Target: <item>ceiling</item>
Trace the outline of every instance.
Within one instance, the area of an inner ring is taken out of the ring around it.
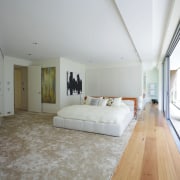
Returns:
[[[88,64],[115,63],[138,63],[145,62],[152,63],[156,62],[160,55],[163,41],[163,36],[165,32],[172,7],[175,0],[147,0],[149,1],[140,0],[67,0],[0,0],[0,46],[5,56],[10,56],[32,60],[57,58],[62,57],[66,57],[79,62]]]

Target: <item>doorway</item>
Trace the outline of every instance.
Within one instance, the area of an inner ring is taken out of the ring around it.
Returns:
[[[28,103],[28,84],[27,86],[28,82],[27,71],[27,67],[22,66],[14,65],[14,109],[16,113],[19,110],[23,110],[27,111]]]

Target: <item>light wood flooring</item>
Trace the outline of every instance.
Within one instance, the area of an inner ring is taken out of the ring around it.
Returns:
[[[112,180],[180,180],[180,154],[178,150],[174,140],[172,136],[166,121],[162,114],[158,110],[156,105],[149,104],[139,117],[135,129],[133,133],[126,149],[112,178]]]

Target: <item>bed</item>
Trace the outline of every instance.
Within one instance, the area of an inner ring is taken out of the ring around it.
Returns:
[[[101,105],[93,104],[86,103],[82,105],[74,105],[63,108],[59,111],[57,113],[57,117],[56,115],[53,119],[53,125],[56,127],[71,129],[90,132],[108,135],[115,136],[121,136],[128,125],[132,119],[136,116],[137,100],[136,98],[121,98],[121,102],[120,104],[118,99],[115,104],[115,100],[120,98],[114,97],[91,97],[91,103],[93,98],[94,99],[101,99],[102,102],[104,102],[104,99],[108,99],[107,101],[113,100],[112,104],[107,106],[108,105]],[[93,103],[95,103],[95,100],[94,101]],[[100,100],[99,101],[100,104]]]

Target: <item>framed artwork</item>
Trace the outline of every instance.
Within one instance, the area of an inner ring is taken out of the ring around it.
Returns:
[[[67,95],[75,95],[82,94],[82,79],[80,74],[79,73],[71,72],[67,72]]]
[[[41,72],[42,86],[42,103],[50,103],[55,104],[56,102],[56,68],[54,67],[50,67],[46,68],[42,68]]]

